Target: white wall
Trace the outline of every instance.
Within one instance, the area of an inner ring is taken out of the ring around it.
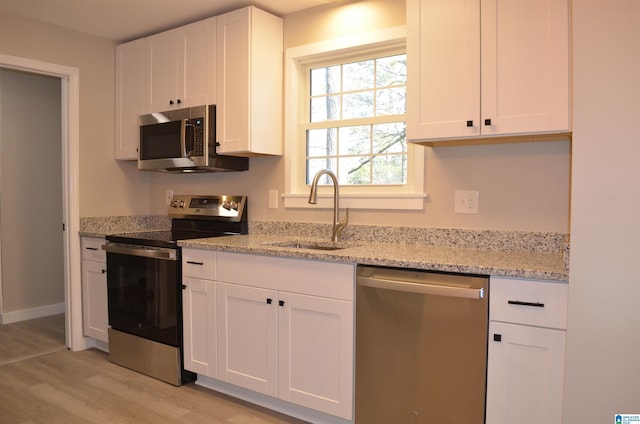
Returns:
[[[640,138],[638,128],[640,113],[640,2],[633,0],[574,0],[573,4],[574,48],[574,133],[572,187],[571,248],[568,331],[563,424],[598,423],[614,423],[614,413],[640,414],[640,365],[638,360],[640,351],[640,277],[638,271],[640,260]]]
[[[44,307],[59,307],[64,304],[64,286],[62,214],[61,82],[57,78],[0,69],[0,215],[2,287],[2,314],[21,313]]]
[[[0,13],[0,53],[45,62],[78,68],[80,87],[80,173],[79,177],[80,195],[80,216],[104,216],[148,213],[150,208],[148,175],[137,172],[135,163],[121,163],[113,160],[115,125],[115,42],[85,35],[59,27],[15,16]]]

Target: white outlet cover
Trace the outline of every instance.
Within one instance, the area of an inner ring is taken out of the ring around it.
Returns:
[[[454,212],[461,214],[478,214],[478,206],[479,192],[472,190],[455,190],[455,195]]]
[[[278,207],[278,190],[274,189],[269,189],[268,192],[268,208],[273,209],[277,209]]]

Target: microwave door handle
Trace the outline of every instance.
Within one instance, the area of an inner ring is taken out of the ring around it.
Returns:
[[[181,132],[180,136],[181,144],[181,154],[182,158],[187,157],[187,148],[186,144],[187,130],[186,130],[188,119],[182,119],[181,124]]]

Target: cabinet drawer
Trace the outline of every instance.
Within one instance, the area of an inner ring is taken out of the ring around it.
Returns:
[[[561,329],[566,329],[567,303],[567,294],[568,284],[560,282],[527,280],[504,278],[492,278],[490,282],[490,320],[519,324]]]
[[[216,279],[216,252],[208,250],[192,249],[186,249],[182,249],[182,272],[183,276],[203,279],[214,280]]]
[[[83,260],[89,260],[93,261],[106,262],[106,252],[102,250],[102,246],[105,242],[104,238],[85,237],[81,237],[81,249],[82,253],[81,255]]]

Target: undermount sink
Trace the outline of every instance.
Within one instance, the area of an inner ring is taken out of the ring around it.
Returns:
[[[325,251],[332,251],[344,249],[350,246],[344,244],[333,242],[326,242],[304,241],[286,241],[280,242],[265,243],[265,245],[294,249],[316,250]]]

